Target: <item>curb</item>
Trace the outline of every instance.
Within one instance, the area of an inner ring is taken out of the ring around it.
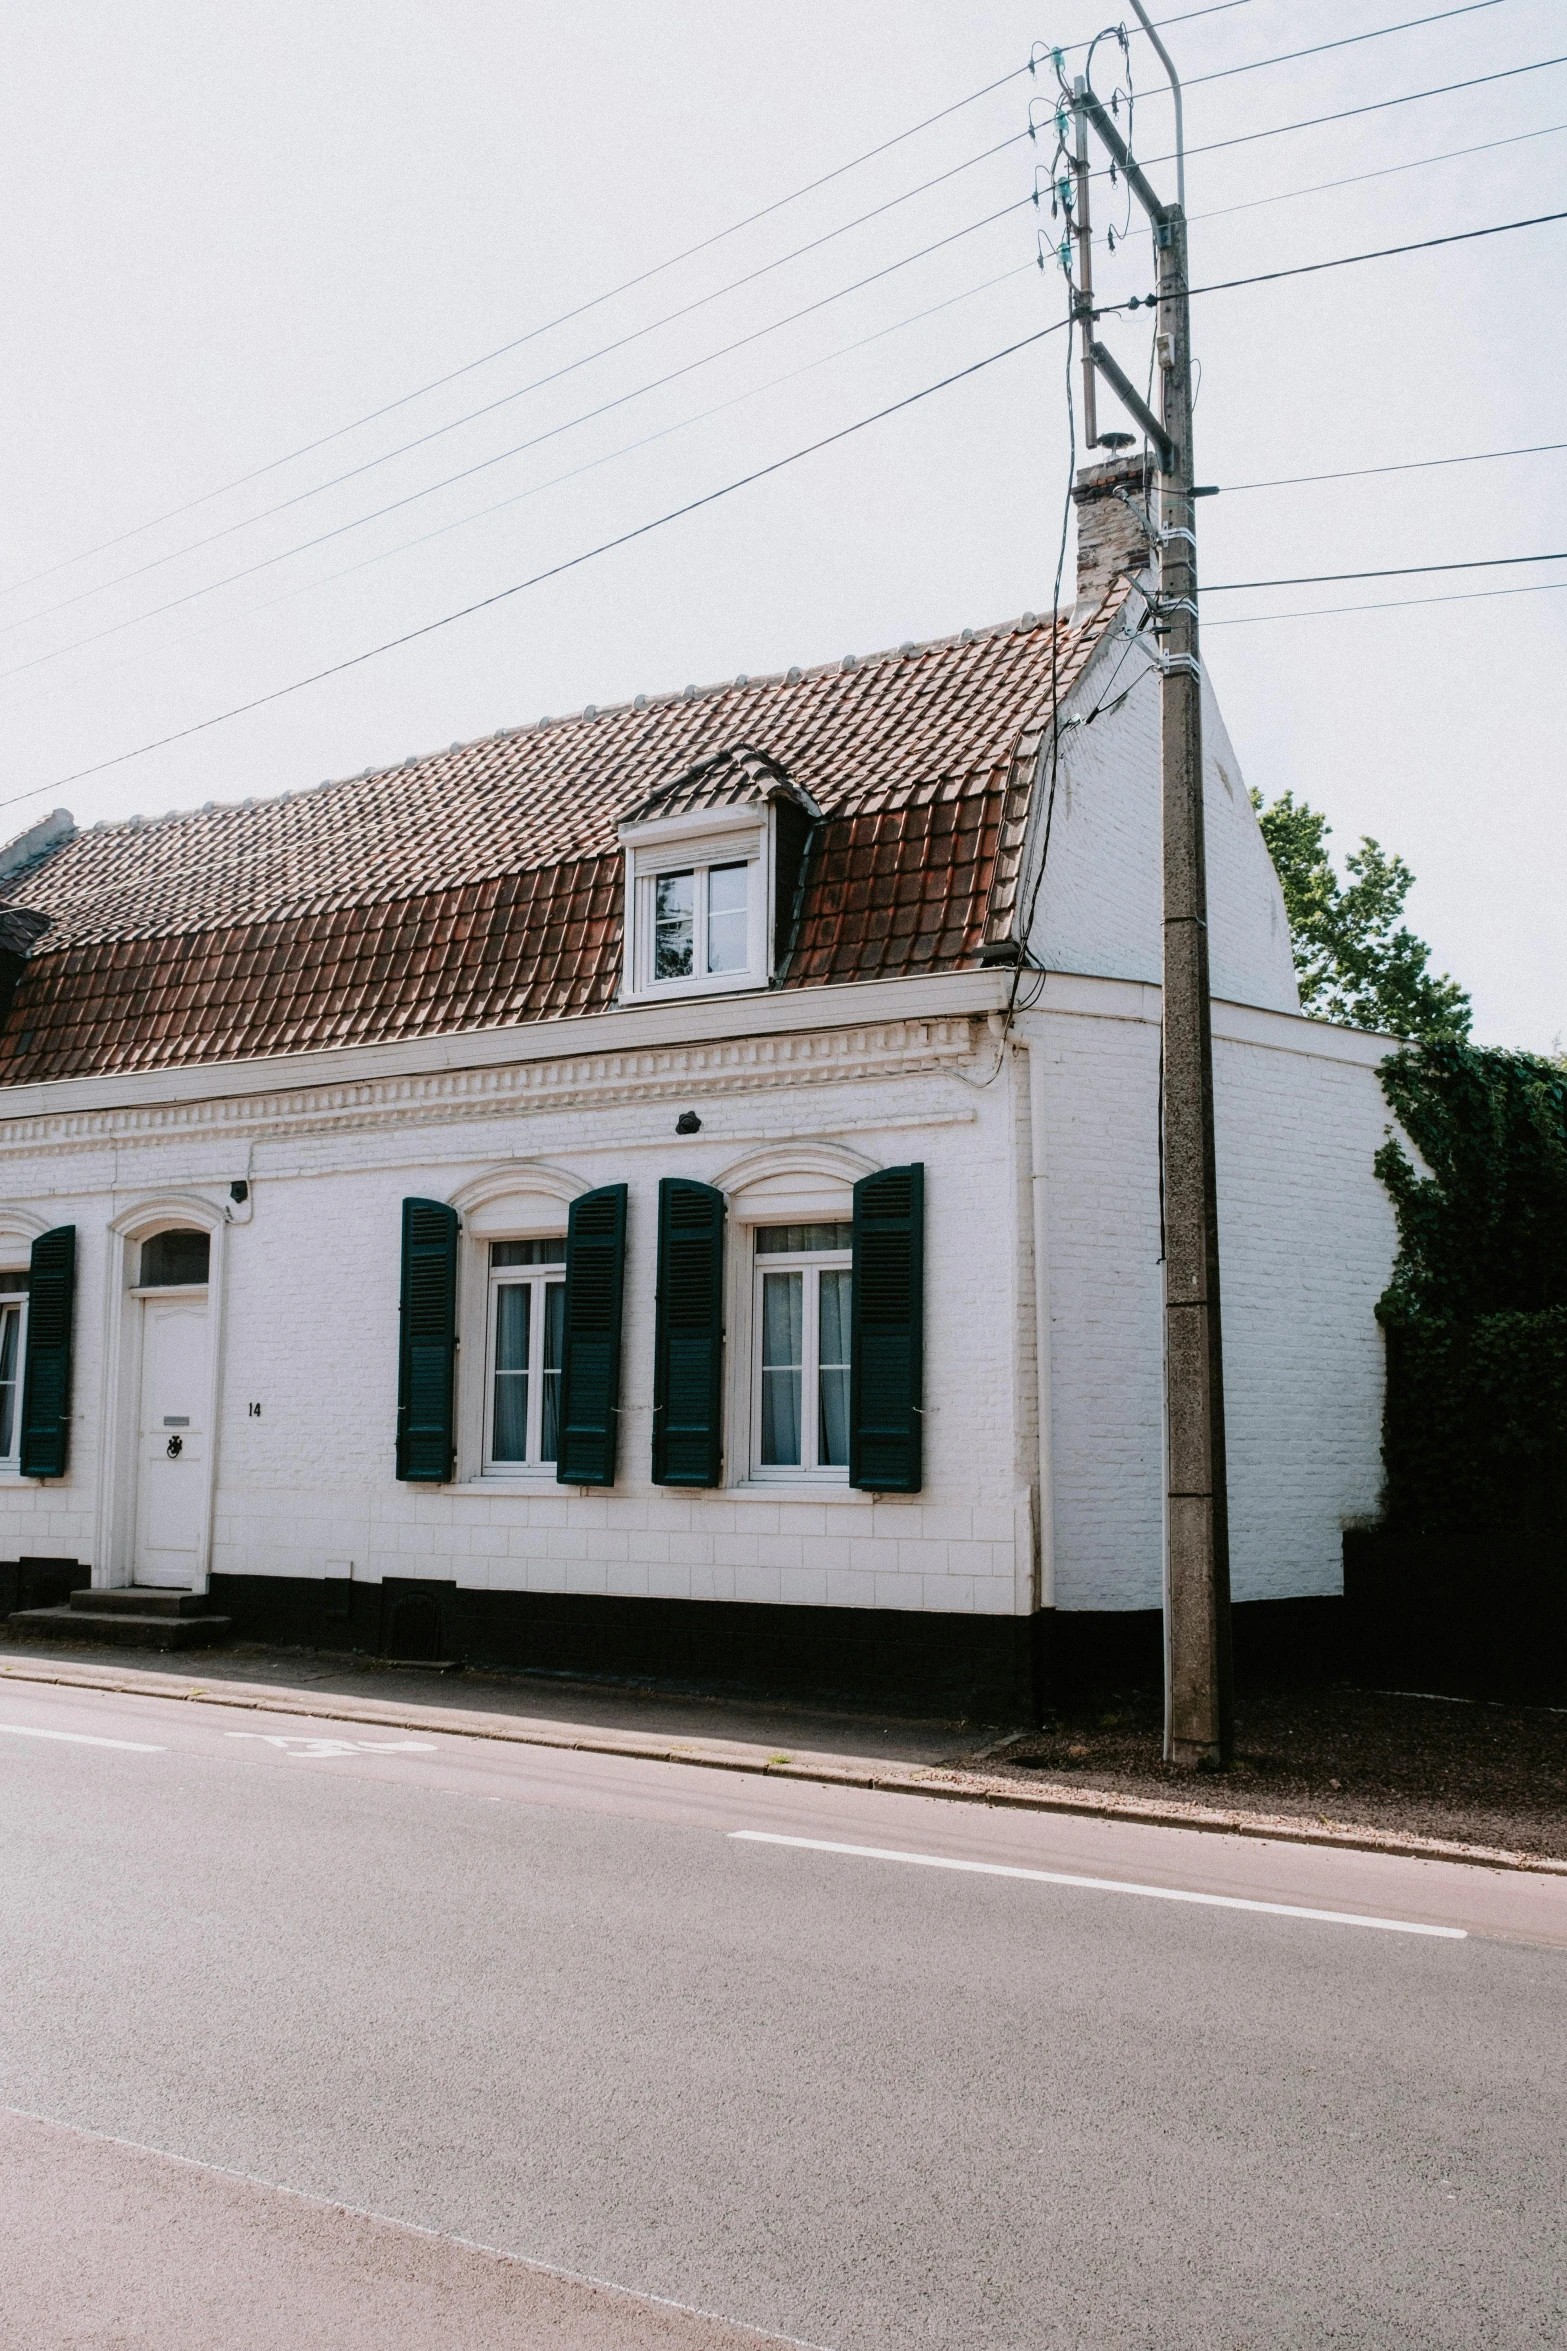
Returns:
[[[434,1706],[302,1693],[286,1686],[226,1680],[216,1685],[149,1673],[30,1659],[0,1661],[0,1680],[79,1688],[380,1727],[442,1730],[450,1735],[897,1793],[1020,1811],[1062,1814],[1567,1878],[1567,1860],[1329,1822],[1237,1812],[1161,1799],[1131,1798],[1049,1784],[1034,1788],[938,1766],[878,1767],[822,1756],[799,1757],[736,1741],[663,1739]]]

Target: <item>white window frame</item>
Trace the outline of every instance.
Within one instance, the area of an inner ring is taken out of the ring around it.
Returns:
[[[555,1480],[556,1459],[540,1459],[544,1396],[545,1290],[553,1285],[564,1289],[566,1269],[564,1259],[532,1265],[495,1266],[491,1257],[492,1245],[510,1240],[560,1242],[563,1248],[565,1235],[532,1233],[514,1235],[492,1234],[484,1236],[486,1299],[481,1475],[486,1478],[511,1479],[528,1478]],[[522,1460],[495,1457],[494,1450],[498,1292],[508,1287],[528,1287],[533,1293],[529,1313],[527,1456]]]
[[[0,1455],[0,1477],[15,1477],[19,1475],[28,1312],[30,1300],[28,1290],[0,1292],[0,1318],[13,1309],[17,1317],[12,1438],[9,1450]],[[28,1274],[28,1266],[5,1267],[6,1272]]]
[[[768,1484],[808,1482],[825,1486],[848,1488],[848,1464],[822,1464],[816,1459],[820,1421],[820,1274],[824,1271],[852,1271],[852,1248],[764,1252],[759,1242],[768,1225],[752,1226],[751,1344],[750,1349],[751,1422],[748,1481]],[[764,1464],[762,1459],[764,1314],[763,1285],[765,1274],[802,1273],[801,1461],[796,1464]],[[848,1222],[845,1218],[793,1219],[789,1222]]]
[[[688,815],[622,829],[620,837],[625,851],[625,917],[624,1000],[645,1002],[762,988],[770,984],[772,951],[771,922],[776,823],[771,804],[750,803],[734,809],[702,810]],[[693,875],[693,960],[706,954],[707,876],[712,869],[741,864],[747,866],[747,962],[742,970],[721,972],[701,970],[661,980],[655,978],[656,888],[660,876],[690,871]]]

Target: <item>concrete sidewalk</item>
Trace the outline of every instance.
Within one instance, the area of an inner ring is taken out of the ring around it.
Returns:
[[[132,2351],[339,2351],[355,2344],[386,2351],[427,2351],[441,2343],[477,2351],[779,2351],[786,2341],[617,2286],[573,2277],[447,2236],[57,2122],[0,2110],[0,2159],[7,2181],[4,2309],[0,2340],[38,2351],[79,2351],[88,2344]]]

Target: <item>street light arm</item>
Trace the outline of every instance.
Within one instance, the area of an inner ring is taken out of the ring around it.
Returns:
[[[1181,85],[1169,55],[1145,9],[1140,0],[1131,0],[1131,6],[1169,77],[1174,99],[1178,202],[1184,214],[1185,206],[1183,114]]]

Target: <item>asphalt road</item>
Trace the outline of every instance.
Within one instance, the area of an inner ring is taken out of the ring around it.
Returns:
[[[0,1691],[0,2344],[184,2351],[347,2345],[723,2351],[763,2336],[841,2351],[1033,2351],[1294,2345],[1558,2346],[1567,2332],[1562,2110],[1567,2060],[1567,1882],[1443,1865],[977,1807],[460,1738],[72,1690]]]

